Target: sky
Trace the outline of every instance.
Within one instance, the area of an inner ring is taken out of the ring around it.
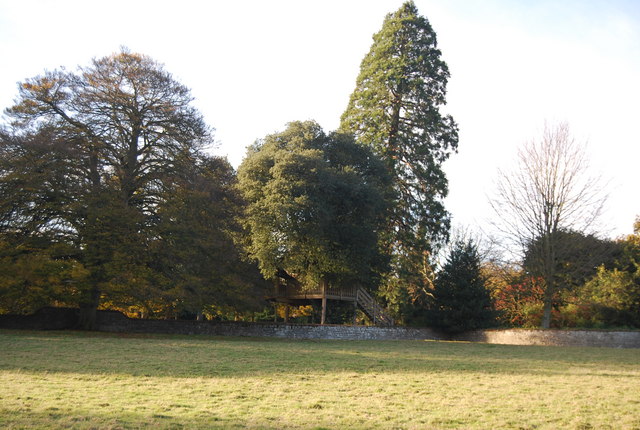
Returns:
[[[242,160],[247,146],[270,133],[281,131],[289,121],[314,119],[328,131],[336,129],[355,84],[360,63],[372,44],[372,35],[381,28],[385,15],[398,9],[402,0],[269,0],[221,1],[111,0],[107,2],[60,0],[0,0],[0,108],[10,107],[17,94],[17,83],[50,70],[88,65],[90,61],[119,51],[122,47],[151,56],[191,90],[195,105],[216,132],[215,155],[225,155],[236,168]],[[419,12],[429,20],[437,35],[439,47],[451,73],[444,112],[451,114],[460,127],[459,151],[444,164],[451,190],[446,202],[456,228],[485,231],[495,217],[487,200],[494,194],[498,170],[512,167],[519,146],[541,135],[545,123],[568,122],[574,137],[587,145],[592,175],[601,175],[607,184],[608,197],[601,223],[602,232],[610,238],[632,233],[633,222],[640,210],[640,2],[636,0],[414,0]]]

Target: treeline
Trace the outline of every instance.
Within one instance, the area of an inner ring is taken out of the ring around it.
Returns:
[[[1,307],[4,312],[25,312],[47,303],[81,306],[83,326],[91,327],[97,307],[111,307],[153,316],[177,316],[184,312],[212,314],[228,306],[240,313],[264,295],[265,288],[279,278],[294,278],[301,283],[356,283],[376,293],[401,315],[412,290],[422,287],[430,255],[446,238],[450,220],[443,204],[448,185],[440,164],[457,148],[457,127],[451,117],[440,114],[449,72],[436,46],[435,32],[410,1],[388,16],[365,61],[339,131],[327,134],[314,123],[292,123],[285,132],[258,141],[249,151],[237,177],[225,161],[205,154],[212,132],[191,102],[189,91],[158,64],[146,56],[125,51],[97,60],[75,72],[53,71],[21,83],[16,104],[5,111],[11,121],[2,130],[1,178],[2,276]]]
[[[458,127],[452,117],[443,113],[449,72],[437,46],[436,33],[410,0],[385,20],[362,64],[354,89],[337,131],[325,132],[315,121],[291,122],[284,131],[263,137],[251,146],[237,172],[222,158],[209,155],[213,131],[193,106],[190,91],[150,57],[124,50],[73,71],[55,71],[21,82],[16,103],[5,111],[9,120],[0,131],[0,313],[28,313],[44,305],[79,306],[83,328],[92,328],[97,308],[119,309],[131,315],[161,318],[254,318],[274,312],[263,300],[275,283],[285,281],[304,286],[358,286],[370,290],[400,324],[431,324],[454,332],[498,324],[543,325],[547,312],[556,324],[570,324],[638,326],[639,235],[611,243],[559,225],[520,241],[524,245],[519,267],[485,259],[474,241],[454,241],[442,264],[435,262],[449,241],[450,217],[443,204],[449,187],[441,165],[458,149]],[[331,322],[351,321],[336,308]],[[537,259],[538,250],[554,250]],[[304,319],[309,309],[296,312]]]
[[[3,312],[27,312],[48,304],[80,306],[84,325],[91,327],[97,307],[106,307],[153,316],[175,317],[185,312],[214,314],[224,308],[247,309],[260,307],[261,278],[253,265],[245,261],[233,238],[242,232],[237,216],[243,208],[234,170],[225,159],[206,155],[204,150],[211,141],[211,131],[193,107],[188,89],[174,80],[159,64],[145,56],[124,51],[98,60],[76,72],[54,71],[21,83],[17,103],[6,111],[12,122],[2,130],[0,152],[0,227],[0,307]]]
[[[608,328],[617,327],[640,328],[640,217],[634,223],[634,234],[615,240],[602,239],[594,235],[568,230],[560,230],[554,235],[555,249],[552,263],[554,267],[553,281],[554,289],[550,292],[541,261],[541,251],[546,239],[541,238],[529,244],[522,261],[509,264],[484,263],[482,272],[487,280],[487,287],[491,292],[500,321],[503,325],[523,327],[540,327],[543,323],[545,303],[551,303],[550,327],[563,327]]]

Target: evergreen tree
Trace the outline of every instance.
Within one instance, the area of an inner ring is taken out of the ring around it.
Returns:
[[[239,169],[239,184],[248,204],[244,221],[249,234],[248,252],[256,259],[265,278],[294,277],[300,282],[313,286],[322,283],[371,285],[384,264],[379,251],[379,235],[386,218],[388,179],[381,161],[367,148],[355,144],[351,136],[338,134],[325,134],[316,122],[292,122],[285,131],[268,136],[252,147]]]
[[[393,277],[388,281],[388,295],[406,299],[406,292],[397,291],[393,284],[412,291],[423,290],[428,287],[430,274],[429,258],[435,247],[447,241],[450,219],[443,202],[448,192],[447,180],[441,165],[458,146],[458,128],[452,117],[441,113],[440,109],[444,105],[449,71],[437,46],[436,35],[427,19],[419,15],[414,2],[409,0],[397,11],[387,16],[381,30],[373,36],[374,41],[370,51],[362,62],[359,76],[347,108],[342,116],[340,130],[354,134],[360,143],[373,147],[383,158],[389,171],[394,178],[397,199],[389,227],[389,250],[395,256]]]
[[[456,333],[476,329],[484,328],[492,324],[495,316],[492,307],[492,302],[488,291],[485,285],[486,280],[481,271],[481,259],[477,247],[472,241],[466,242],[459,241],[455,243],[444,265],[436,277],[432,306],[430,312],[430,321],[432,325],[451,333]]]

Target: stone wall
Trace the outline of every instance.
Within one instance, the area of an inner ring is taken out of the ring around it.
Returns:
[[[30,315],[0,315],[0,328],[17,329],[44,330],[60,330],[71,329],[77,326],[78,320],[78,309],[70,308],[44,307]]]
[[[483,330],[470,332],[455,336],[454,340],[497,344],[520,345],[574,346],[599,347],[630,348],[640,348],[640,331],[581,330],[545,330],[508,329],[504,330]]]
[[[98,316],[98,330],[108,332],[145,333],[199,334],[223,336],[276,337],[280,338],[303,339],[363,340],[439,340],[443,337],[429,328],[383,327],[328,325],[302,325],[282,323],[219,322],[209,321],[193,321],[130,319],[118,312],[100,312]]]
[[[570,330],[530,330],[518,329],[473,331],[459,335],[451,339],[436,331],[428,328],[385,327],[326,325],[301,325],[282,323],[262,323],[131,319],[117,311],[99,311],[97,317],[97,330],[107,332],[130,333],[187,334],[199,334],[217,336],[234,336],[271,337],[297,339],[375,340],[451,340],[516,345],[584,346],[595,347],[640,348],[640,331]],[[0,328],[45,330],[52,329],[56,330],[71,329],[77,326],[78,309],[60,308],[44,308],[32,315],[0,315]]]

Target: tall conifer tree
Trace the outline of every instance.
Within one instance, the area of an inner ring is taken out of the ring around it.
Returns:
[[[419,14],[413,1],[407,1],[400,9],[386,17],[382,28],[373,38],[373,45],[361,64],[361,70],[347,108],[341,119],[341,131],[354,133],[360,143],[371,146],[383,157],[395,181],[397,201],[390,225],[390,248],[396,257],[394,278],[397,283],[415,291],[425,287],[430,276],[428,258],[435,248],[447,239],[451,219],[442,202],[448,193],[448,183],[441,165],[458,146],[458,128],[452,117],[441,113],[440,109],[444,105],[449,71],[437,46],[436,35],[427,19]]]

